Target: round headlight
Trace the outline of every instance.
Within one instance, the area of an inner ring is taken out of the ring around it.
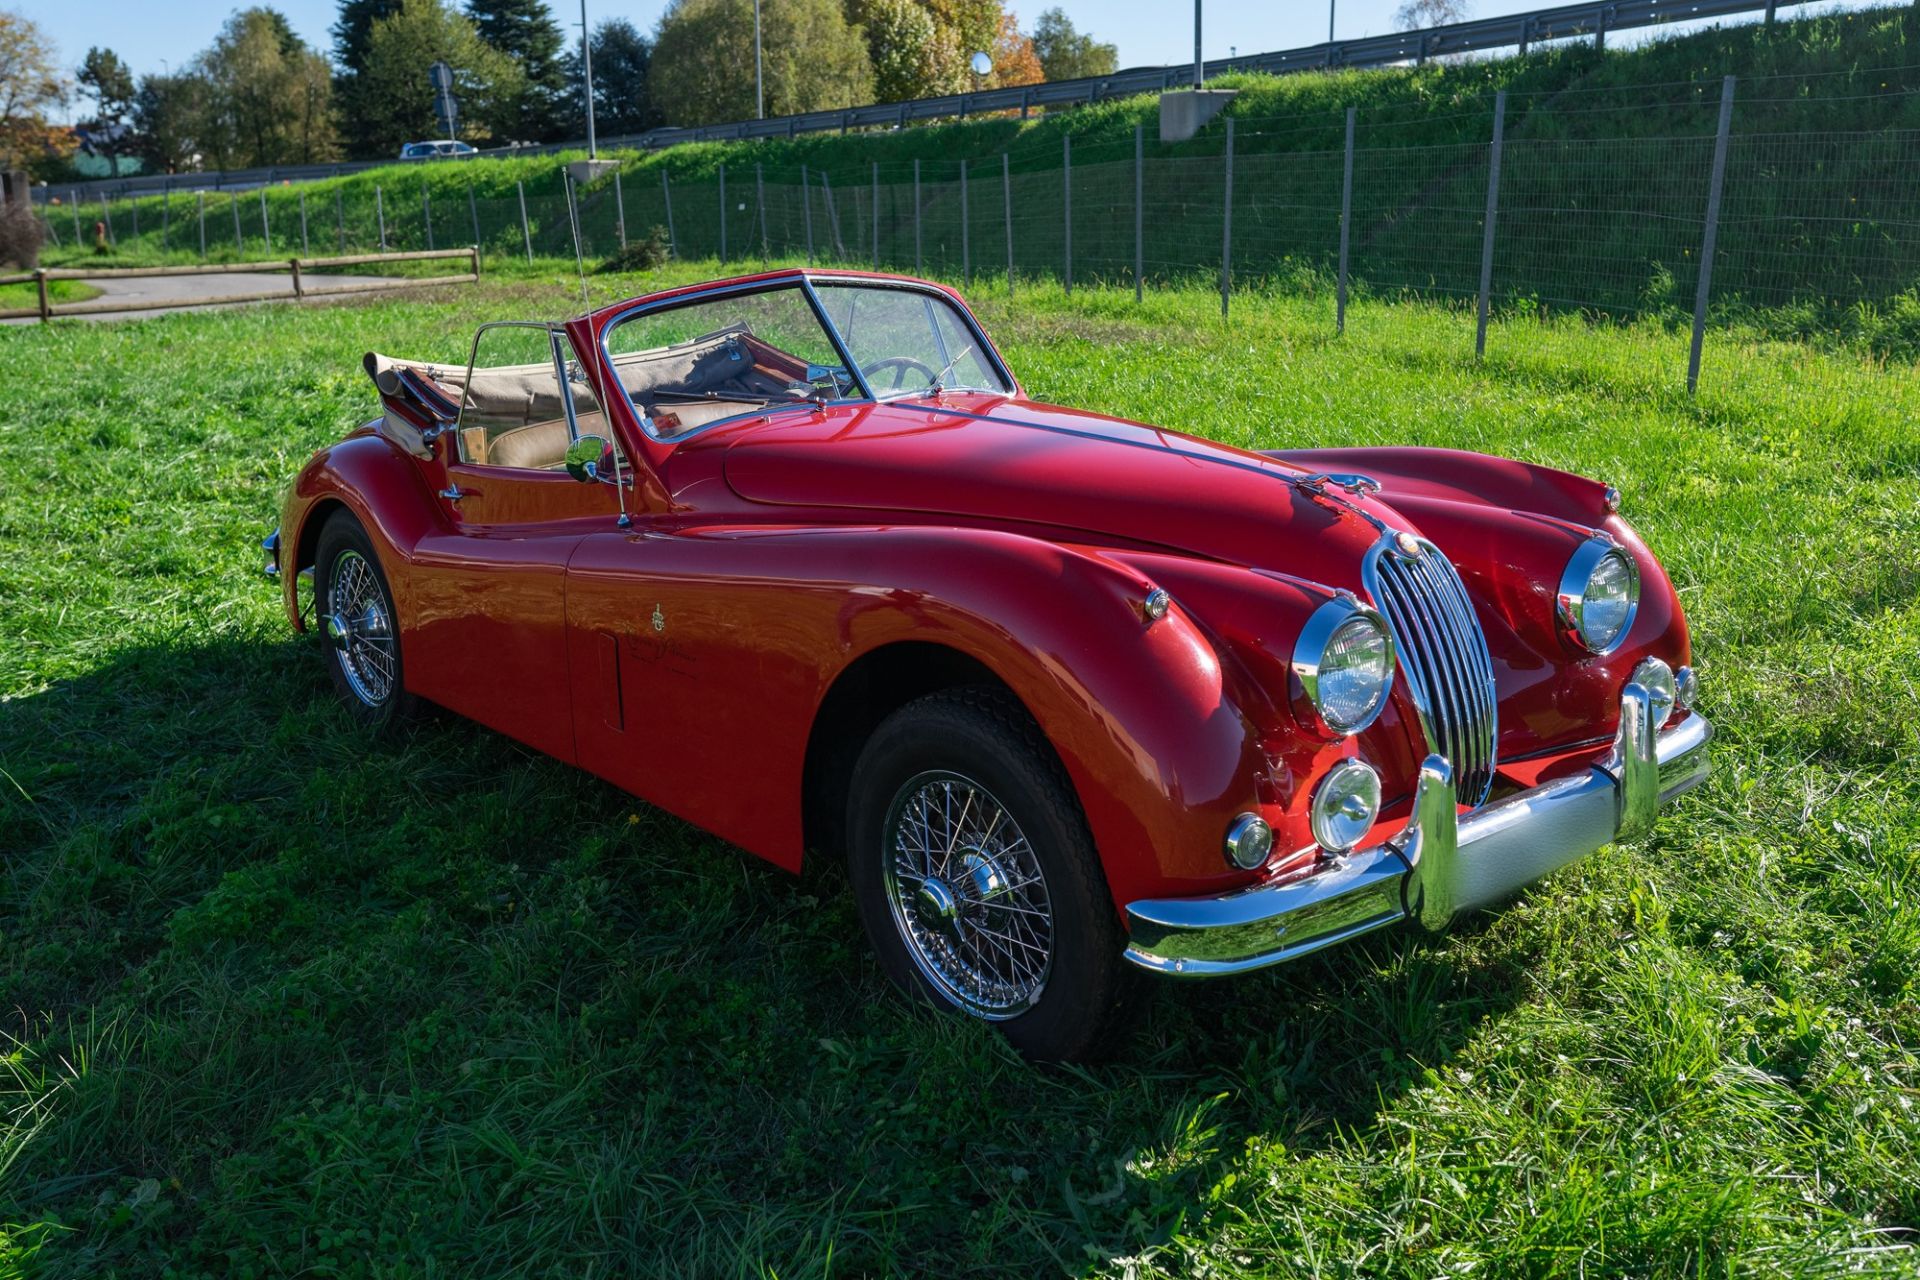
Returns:
[[[1639,594],[1639,574],[1634,560],[1625,550],[1606,539],[1593,538],[1582,544],[1569,561],[1559,587],[1557,609],[1566,639],[1599,655],[1612,651],[1625,637],[1636,612]]]
[[[1380,809],[1381,787],[1379,776],[1373,768],[1357,760],[1347,759],[1334,766],[1317,787],[1311,801],[1310,824],[1315,840],[1331,853],[1346,853],[1357,847],[1372,828]]]
[[[1302,629],[1291,664],[1306,699],[1323,728],[1336,737],[1354,734],[1369,726],[1384,707],[1393,672],[1393,644],[1384,620],[1377,613],[1341,596],[1320,606]]]

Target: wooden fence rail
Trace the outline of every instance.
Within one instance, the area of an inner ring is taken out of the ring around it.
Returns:
[[[112,269],[52,268],[0,277],[0,285],[33,282],[38,288],[37,306],[0,309],[0,319],[37,318],[44,322],[59,316],[191,308],[266,301],[301,300],[316,297],[430,285],[476,283],[481,278],[478,247],[457,249],[299,258],[257,262]],[[289,272],[290,289],[188,298],[142,299],[108,299],[71,303],[53,303],[47,283],[56,280],[107,280],[175,276]],[[340,284],[314,284],[302,274],[318,269],[407,261],[465,259],[471,269],[463,274]]]

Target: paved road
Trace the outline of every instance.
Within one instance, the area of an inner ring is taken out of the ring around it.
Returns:
[[[254,294],[271,295],[291,289],[289,273],[243,273],[141,277],[126,279],[100,279],[85,281],[101,291],[100,296],[91,301],[181,299],[182,306],[147,310],[91,312],[77,318],[92,320],[118,320],[173,313],[191,307],[194,299]],[[305,280],[317,286],[384,283],[383,277],[309,273]],[[32,317],[0,323],[38,323]]]

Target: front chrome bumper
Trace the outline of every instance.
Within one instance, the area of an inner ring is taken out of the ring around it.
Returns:
[[[1411,819],[1396,838],[1355,852],[1322,872],[1288,883],[1206,898],[1135,901],[1127,906],[1130,936],[1126,959],[1152,971],[1186,978],[1241,973],[1293,959],[1410,917],[1428,929],[1441,929],[1458,913],[1492,903],[1613,840],[1635,838],[1651,829],[1659,806],[1706,778],[1712,725],[1695,711],[1665,733],[1657,731],[1656,700],[1647,688],[1632,682],[1622,692],[1620,726],[1610,755],[1582,774],[1555,780],[1459,816],[1452,767],[1442,756],[1429,755],[1421,767]]]

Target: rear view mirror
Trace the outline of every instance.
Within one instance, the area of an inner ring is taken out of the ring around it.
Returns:
[[[611,470],[611,451],[606,440],[598,435],[581,435],[569,445],[564,456],[565,468],[573,478],[583,483],[592,483],[612,476],[603,476],[603,472]]]

